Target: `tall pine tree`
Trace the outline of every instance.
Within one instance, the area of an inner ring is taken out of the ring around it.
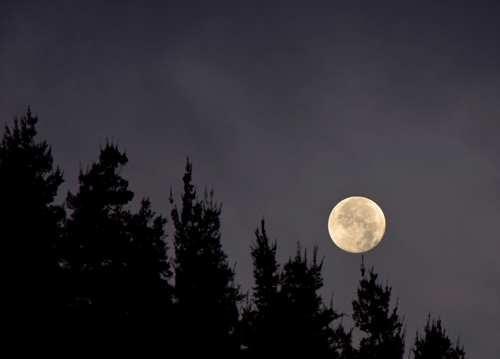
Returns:
[[[11,127],[6,126],[0,146],[0,190],[1,252],[9,274],[3,290],[3,295],[7,302],[5,306],[8,316],[14,318],[10,332],[21,329],[25,338],[32,329],[36,331],[31,338],[50,333],[51,324],[57,321],[59,316],[60,300],[64,295],[61,283],[61,259],[58,250],[61,228],[64,218],[64,212],[61,206],[53,203],[59,187],[63,181],[62,172],[54,167],[51,148],[46,141],[39,140],[36,127],[38,119],[28,110],[26,114],[16,119]]]
[[[88,332],[100,334],[104,338],[116,335],[122,338],[123,344],[129,344],[124,339],[131,335],[133,340],[145,340],[154,335],[166,335],[166,311],[171,300],[171,293],[168,282],[170,275],[164,232],[165,220],[152,211],[149,200],[143,200],[138,213],[131,213],[128,207],[133,198],[133,192],[129,189],[127,180],[122,177],[121,171],[128,161],[126,154],[121,152],[115,145],[107,144],[101,151],[98,161],[92,164],[87,171],[80,173],[79,179],[80,185],[77,194],[68,194],[67,203],[71,213],[66,229],[67,244],[66,259],[72,274],[71,280],[73,292],[73,299],[70,304],[74,322],[84,328],[88,328]]]
[[[253,272],[255,284],[253,288],[253,292],[252,301],[243,310],[241,323],[242,325],[242,334],[245,347],[249,356],[254,357],[268,355],[272,353],[277,354],[281,351],[280,342],[276,337],[280,331],[282,326],[279,290],[280,282],[280,276],[279,265],[276,258],[277,247],[276,242],[271,242],[267,235],[264,219],[259,227],[255,232],[255,240],[251,247],[251,254],[253,262]]]
[[[283,328],[281,334],[285,340],[282,350],[291,356],[295,355],[312,356],[324,358],[332,355],[332,346],[334,342],[334,332],[331,326],[333,321],[340,317],[332,308],[324,305],[318,291],[323,287],[322,271],[322,261],[318,261],[316,247],[313,252],[312,260],[307,259],[307,251],[301,252],[300,246],[298,246],[296,255],[284,265],[281,277],[281,300]]]
[[[322,271],[322,263],[317,260],[316,249],[313,254],[312,260],[308,260],[306,252],[302,253],[299,247],[295,256],[288,261],[281,270],[276,258],[277,244],[269,240],[263,220],[255,233],[255,240],[251,248],[254,270],[254,278],[255,282],[251,304],[244,309],[242,321],[247,357],[278,356],[312,355],[319,357],[350,359],[354,357],[354,350],[351,343],[351,334],[340,325],[334,329],[333,322],[341,316],[330,307],[325,306],[319,293],[323,285]]]
[[[462,347],[458,343],[454,344],[452,343],[443,327],[440,319],[435,320],[430,318],[429,315],[424,331],[423,336],[421,336],[417,333],[413,350],[414,359],[465,359],[465,353]]]
[[[239,349],[239,342],[236,336],[236,331],[238,320],[238,310],[237,305],[240,299],[239,289],[234,282],[234,273],[221,246],[220,221],[221,207],[214,201],[212,193],[203,198],[199,199],[192,181],[192,166],[188,159],[185,169],[185,173],[183,177],[184,189],[181,208],[173,207],[171,214],[175,230],[175,291],[177,303],[178,323],[178,349],[186,355],[200,353],[207,355],[227,355],[236,353]],[[171,195],[171,204],[173,199]]]
[[[361,278],[357,292],[357,297],[353,302],[353,319],[357,328],[363,332],[364,336],[360,342],[359,352],[360,358],[367,359],[402,359],[404,354],[404,338],[403,325],[399,317],[397,305],[392,310],[390,306],[391,296],[391,288],[388,286],[382,286],[378,281],[378,276],[372,268],[367,275],[363,263],[361,269]]]

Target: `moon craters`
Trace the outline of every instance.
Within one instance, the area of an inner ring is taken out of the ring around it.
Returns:
[[[369,250],[376,246],[381,240],[385,230],[385,218],[383,213],[376,203],[369,199],[364,197],[349,197],[338,203],[332,211],[330,215],[328,226],[331,238],[340,248],[349,252],[358,253],[364,252]]]

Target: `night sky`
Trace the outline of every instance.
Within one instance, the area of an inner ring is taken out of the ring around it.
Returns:
[[[325,299],[333,295],[337,309],[349,312],[359,278],[360,256],[339,251],[328,237],[327,220],[331,207],[348,195],[365,195],[377,201],[387,215],[388,227],[384,240],[364,257],[392,287],[407,324],[407,344],[412,345],[416,330],[423,328],[428,313],[442,318],[452,338],[459,336],[470,358],[495,359],[500,351],[500,136],[500,3],[447,1],[436,4],[368,1],[361,3],[279,1],[253,2],[140,1],[134,2],[46,1],[33,2],[0,0],[0,119],[2,127],[29,104],[40,119],[40,134],[52,144],[56,162],[64,169],[66,181],[59,196],[61,201],[68,190],[75,190],[78,172],[98,157],[99,146],[110,139],[127,151],[130,161],[126,173],[137,198],[150,196],[156,209],[168,216],[170,185],[178,196],[186,157],[192,158],[195,183],[215,189],[216,198],[223,203],[223,243],[245,291],[253,285],[249,247],[261,217],[266,217],[269,234],[278,241],[281,261],[294,253],[298,240],[307,248],[317,245],[324,259]]]

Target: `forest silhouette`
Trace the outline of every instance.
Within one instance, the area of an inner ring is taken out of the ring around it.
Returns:
[[[121,171],[128,161],[127,155],[115,144],[107,143],[101,148],[97,159],[78,174],[78,188],[68,193],[63,203],[56,203],[56,197],[63,180],[62,170],[54,164],[51,146],[37,135],[37,117],[28,111],[5,126],[0,145],[0,214],[3,258],[9,269],[4,296],[7,301],[6,325],[15,344],[73,357],[82,352],[103,354],[105,348],[116,353],[159,353],[165,357],[186,358],[193,356],[257,358],[268,357],[300,357],[346,359],[401,359],[406,356],[416,359],[465,359],[465,352],[459,342],[450,339],[439,318],[428,317],[426,325],[411,343],[406,341],[405,324],[393,299],[391,287],[382,283],[374,269],[361,264],[359,285],[349,314],[339,312],[318,294],[323,286],[322,261],[314,247],[311,252],[297,244],[296,254],[283,263],[277,260],[278,243],[269,239],[265,221],[261,219],[249,251],[253,264],[254,285],[247,295],[235,281],[235,271],[221,245],[221,205],[215,200],[213,192],[200,194],[194,185],[192,164],[188,158],[182,180],[184,189],[178,198],[170,193],[171,211],[168,216],[175,233],[166,233],[167,218],[153,211],[150,199],[143,197],[137,210],[131,210],[135,195]],[[342,318],[351,316],[353,326],[347,329]]]

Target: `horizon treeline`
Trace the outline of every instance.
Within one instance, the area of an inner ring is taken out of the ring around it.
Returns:
[[[102,147],[96,160],[79,173],[77,188],[68,193],[63,203],[56,203],[55,198],[64,179],[61,169],[54,164],[51,146],[37,135],[37,117],[28,111],[7,125],[1,135],[0,152],[0,207],[2,252],[7,268],[7,283],[3,292],[6,299],[6,324],[11,336],[20,346],[49,349],[71,357],[82,351],[103,354],[97,349],[104,347],[117,351],[139,349],[140,353],[155,352],[167,357],[186,358],[191,356],[259,358],[268,356],[346,359],[403,359],[407,350],[411,359],[465,359],[465,352],[459,342],[451,340],[439,318],[428,317],[426,327],[408,341],[404,321],[393,299],[391,287],[382,283],[374,269],[361,265],[359,283],[350,314],[339,312],[318,294],[323,286],[322,261],[315,248],[308,252],[298,244],[296,254],[281,264],[277,259],[278,244],[269,238],[264,219],[259,222],[249,252],[253,262],[254,284],[249,294],[244,293],[235,280],[235,271],[221,244],[221,206],[211,192],[200,194],[193,183],[192,165],[188,158],[182,179],[183,189],[178,199],[170,192],[171,213],[156,214],[149,198],[139,198],[140,205],[136,211],[131,209],[135,195],[121,171],[128,161],[127,155],[115,144],[107,143]],[[349,315],[353,327],[347,328],[342,319]],[[174,232],[166,234],[167,220],[173,224]]]

